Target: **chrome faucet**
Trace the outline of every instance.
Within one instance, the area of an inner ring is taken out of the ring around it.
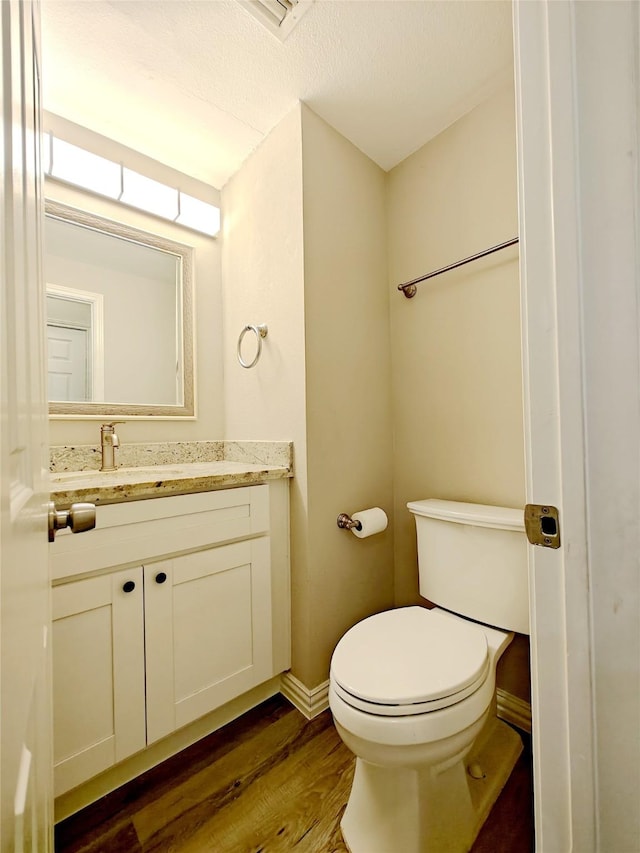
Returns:
[[[116,470],[115,457],[115,449],[119,447],[119,439],[115,431],[115,425],[122,422],[114,422],[101,425],[101,445],[102,461],[100,471],[111,471]]]

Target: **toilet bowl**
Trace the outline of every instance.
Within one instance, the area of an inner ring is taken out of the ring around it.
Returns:
[[[352,853],[439,852],[468,850],[486,815],[473,801],[465,758],[489,722],[497,723],[493,716],[496,662],[514,635],[468,622],[442,610],[408,607],[377,614],[354,626],[340,641],[332,658],[329,699],[336,728],[345,743],[356,756],[356,770],[350,798],[341,826],[344,838]],[[502,773],[491,774],[500,791],[522,747],[516,733]],[[484,773],[481,786],[485,794],[487,786]]]
[[[519,734],[496,717],[495,678],[498,659],[514,637],[509,627],[523,630],[521,602],[507,601],[506,611],[520,614],[512,627],[509,617],[500,619],[505,631],[438,607],[405,607],[373,615],[352,627],[337,644],[331,660],[329,701],[338,733],[356,757],[354,781],[341,825],[343,837],[351,853],[464,853],[468,851],[523,748]],[[514,557],[513,542],[495,556],[487,545],[486,529],[499,521],[502,533],[522,530],[513,510],[487,511],[501,508],[477,507],[440,501],[426,501],[411,505],[431,519],[434,512],[438,522],[432,540],[444,539],[444,547],[436,541],[435,556],[419,547],[426,531],[418,529],[421,589],[424,595],[425,571],[455,566],[448,534],[443,537],[443,516],[467,527],[474,516],[482,518],[480,565],[503,576],[501,552],[520,574],[522,567]],[[460,539],[468,550],[473,534]],[[453,596],[458,596],[453,581],[446,579]],[[455,533],[453,551],[461,546]],[[470,598],[467,589],[464,593],[465,608]],[[496,602],[489,603],[493,615]],[[463,563],[471,557],[466,550]]]

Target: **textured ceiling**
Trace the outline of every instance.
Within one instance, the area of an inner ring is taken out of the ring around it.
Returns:
[[[387,171],[494,91],[512,73],[511,0],[317,0],[285,41],[281,42],[233,0],[42,0],[43,101],[45,109],[113,139],[210,184],[220,188],[267,133],[292,109],[297,100],[302,100]]]

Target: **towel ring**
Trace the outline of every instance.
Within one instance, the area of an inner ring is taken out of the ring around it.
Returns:
[[[239,336],[237,347],[237,356],[239,364],[244,368],[248,369],[254,367],[257,363],[261,355],[262,349],[262,339],[266,337],[268,332],[268,326],[263,324],[261,325],[246,325],[242,330]],[[250,363],[244,362],[241,351],[242,343],[245,335],[248,331],[252,331],[256,335],[257,345],[257,350],[254,358]]]

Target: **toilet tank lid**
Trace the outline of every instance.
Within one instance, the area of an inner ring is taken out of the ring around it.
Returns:
[[[427,499],[419,501],[409,502],[406,507],[415,515],[457,523],[519,531],[524,531],[524,511],[519,509],[436,499]]]

